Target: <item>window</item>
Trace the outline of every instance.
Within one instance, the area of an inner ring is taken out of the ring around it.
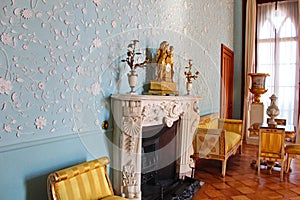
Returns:
[[[264,104],[265,111],[270,104],[270,100],[269,98],[273,93],[278,97],[277,104],[280,110],[279,118],[285,118],[288,124],[297,124],[298,115],[299,77],[298,48],[298,35],[297,31],[298,27],[298,1],[287,1],[285,2],[281,2],[275,7],[276,3],[259,4],[257,12],[257,72],[262,73],[268,73],[270,76],[266,78],[266,89],[268,90],[266,94],[262,95],[261,99]]]

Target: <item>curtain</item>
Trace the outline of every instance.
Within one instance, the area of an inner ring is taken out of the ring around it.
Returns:
[[[261,100],[265,106],[265,112],[270,103],[269,97],[274,93],[278,98],[276,102],[280,110],[279,118],[283,118],[287,120],[287,124],[293,124],[297,126],[298,122],[298,113],[299,85],[298,87],[299,79],[299,70],[298,23],[299,23],[298,16],[298,1],[286,1],[282,2],[278,2],[277,8],[275,7],[276,3],[262,4],[258,6],[257,15],[257,72],[270,74],[270,76],[266,78],[266,89],[268,90],[266,94],[262,95]],[[265,113],[265,119],[268,117]]]
[[[298,108],[298,125],[297,129],[298,135],[297,133],[296,143],[300,144],[300,136],[299,138],[300,132],[299,134],[300,130],[300,108]],[[300,37],[298,33],[298,55],[300,57],[299,55],[300,51]],[[300,16],[298,13],[298,32],[299,34],[300,32]],[[300,92],[299,83],[298,86],[298,92],[299,90],[298,103],[300,100]],[[300,66],[298,66],[298,76],[300,80]],[[299,0],[298,1],[298,12],[300,9],[300,5]]]
[[[250,78],[247,74],[255,72],[255,49],[256,27],[256,0],[248,0],[246,6],[246,15],[245,46],[245,81],[244,96],[243,117],[243,125],[244,129],[243,132],[246,133],[248,132],[250,115],[249,113],[250,103],[251,103],[250,98],[250,94],[249,90],[251,82]]]

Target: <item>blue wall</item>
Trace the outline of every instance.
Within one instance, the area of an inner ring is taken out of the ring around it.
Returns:
[[[194,81],[192,95],[198,95],[202,97],[199,104],[201,115],[213,112],[219,112],[220,86],[220,48],[222,43],[233,49],[233,22],[234,0],[228,0],[177,0],[151,0],[147,1],[135,0],[91,0],[87,1],[43,0],[20,1],[2,0],[0,4],[0,126],[0,199],[46,199],[46,178],[49,173],[55,170],[104,155],[110,155],[112,131],[112,127],[105,131],[101,129],[101,123],[107,119],[111,126],[113,117],[110,113],[110,94],[115,93],[126,93],[130,90],[127,81],[128,66],[119,61],[125,58],[128,44],[134,39],[139,39],[138,48],[143,54],[142,61],[145,54],[153,58],[159,45],[164,39],[174,46],[175,76],[180,95],[185,95],[185,81],[184,72],[190,58],[194,62],[194,70],[200,72],[200,77]],[[153,64],[145,69],[138,69],[139,79],[138,91],[141,95],[145,86],[153,76]]]

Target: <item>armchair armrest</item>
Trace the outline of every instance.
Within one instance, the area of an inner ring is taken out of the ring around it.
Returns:
[[[218,124],[218,128],[221,129],[225,129],[225,130],[230,132],[234,132],[242,136],[244,135],[242,134],[243,128],[243,120],[233,119],[219,119]]]
[[[224,146],[225,142],[225,133],[226,131],[222,129],[212,129],[202,128],[198,128],[194,136],[193,142],[193,146],[195,154],[200,157],[204,157],[208,155],[209,154],[217,154],[225,150],[220,149],[221,146]]]

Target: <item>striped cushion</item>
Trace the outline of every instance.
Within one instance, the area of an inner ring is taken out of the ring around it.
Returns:
[[[113,192],[109,183],[108,177],[107,176],[105,167],[106,167],[105,163],[109,163],[108,158],[105,158],[108,160],[95,160],[65,169],[59,171],[55,173],[56,181],[54,185],[56,195],[58,199],[63,200],[77,200],[100,199],[110,196],[113,196]]]
[[[237,133],[239,133],[241,136],[242,134],[243,121],[242,120],[230,119],[219,119],[219,121],[218,128],[222,129],[226,129],[224,130]]]
[[[234,132],[226,131],[225,140],[225,151],[226,153],[232,149],[241,139],[241,135],[238,134]]]

